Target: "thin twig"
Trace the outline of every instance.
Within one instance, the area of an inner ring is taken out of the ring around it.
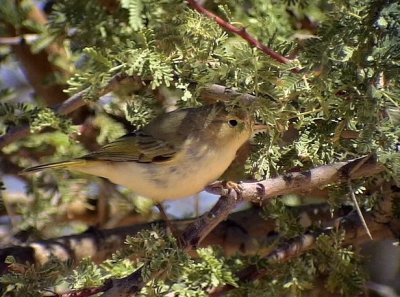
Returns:
[[[227,218],[227,217],[236,206],[238,202],[242,199],[240,194],[239,196],[236,191],[232,190],[225,196],[221,196],[218,201],[210,211],[197,219],[191,224],[186,228],[182,236],[184,243],[183,249],[189,250],[196,247],[219,223]]]
[[[289,59],[274,51],[258,40],[249,34],[247,32],[245,28],[238,28],[205,8],[201,5],[195,0],[187,0],[188,5],[200,13],[212,19],[219,25],[228,31],[238,35],[247,41],[251,45],[257,48],[275,60],[284,64],[288,64],[293,61]]]
[[[347,184],[348,184],[349,192],[354,204],[358,215],[362,223],[362,224],[371,240],[373,239],[370,231],[363,215],[358,202],[355,196],[351,183],[350,179]]]

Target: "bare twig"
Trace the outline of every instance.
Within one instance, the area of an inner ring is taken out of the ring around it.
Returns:
[[[185,231],[182,236],[184,243],[183,248],[188,249],[194,248],[216,227],[221,221],[225,220],[230,213],[241,199],[235,191],[231,191],[227,196],[223,196],[219,199],[217,203],[209,212],[204,215],[200,217],[187,227]]]
[[[348,186],[350,194],[351,197],[357,212],[364,227],[367,233],[371,240],[373,239],[371,233],[365,220],[361,210],[358,202],[356,198],[350,181],[348,181]]]
[[[238,35],[247,41],[251,45],[257,48],[275,60],[281,63],[287,64],[293,61],[289,59],[274,51],[258,40],[249,34],[247,32],[245,28],[238,28],[235,26],[224,20],[215,14],[205,8],[199,3],[195,0],[187,0],[188,5],[200,13],[212,19],[219,25],[228,31]]]

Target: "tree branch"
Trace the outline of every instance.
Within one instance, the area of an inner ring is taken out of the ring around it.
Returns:
[[[11,43],[11,48],[17,59],[24,71],[25,76],[35,91],[45,102],[47,106],[53,107],[68,98],[67,96],[63,91],[64,87],[60,84],[50,84],[45,82],[54,77],[54,73],[60,73],[67,74],[65,70],[51,63],[49,57],[54,56],[65,58],[66,54],[64,48],[55,43],[51,44],[47,48],[36,53],[32,53],[30,46],[24,42],[15,43]],[[26,21],[32,22],[38,24],[43,25],[47,24],[47,17],[37,6],[33,1],[28,1],[24,4],[29,4],[30,9],[26,17]],[[10,25],[6,27],[9,35],[14,35],[29,34],[33,33],[25,27],[20,28]],[[23,5],[17,0],[16,5],[18,6]]]
[[[356,178],[369,176],[383,171],[384,167],[376,162],[374,158],[369,157],[367,162],[364,157],[358,159],[326,165],[312,169],[306,173],[294,173],[254,183],[242,183],[243,191],[238,198],[235,191],[221,199],[208,214],[203,215],[188,227],[189,221],[180,221],[175,224],[178,230],[186,229],[182,237],[188,246],[193,247],[203,240],[208,233],[221,221],[225,219],[239,200],[263,201],[279,195],[294,193],[302,193],[349,178]],[[21,251],[16,247],[0,250],[5,257],[10,253],[25,259],[29,258],[26,253],[32,253],[40,257],[33,261],[43,264],[47,259],[53,249],[53,245],[59,246],[57,258],[78,260],[87,256],[93,256],[95,261],[101,261],[121,246],[126,236],[134,234],[144,228],[149,228],[148,223],[129,227],[124,227],[77,235],[62,237],[58,239],[29,244]],[[249,236],[257,237],[258,232],[266,232],[257,219],[251,219],[251,226],[255,226],[257,230],[246,229]],[[379,221],[388,222],[387,214],[391,207],[383,203],[380,206]],[[218,229],[214,232],[219,235],[206,238],[205,243],[214,243],[225,244],[220,239],[224,229]],[[79,244],[84,237],[87,245],[92,239],[92,245],[90,249],[82,249]],[[240,214],[233,214],[230,218],[236,226],[247,225],[233,218]],[[114,241],[98,245],[102,238]],[[224,190],[212,188],[212,192],[224,193]],[[245,216],[244,220],[248,221],[253,215]],[[348,178],[347,172],[352,172]],[[357,172],[353,170],[357,165]],[[358,166],[362,162],[363,166]]]
[[[377,162],[375,156],[368,156],[355,159],[344,162],[335,163],[314,168],[308,171],[289,173],[284,175],[258,182],[244,182],[240,184],[243,190],[241,194],[244,200],[261,203],[259,202],[281,195],[296,193],[305,193],[314,189],[330,184],[352,179],[374,175],[383,171],[385,167]],[[215,187],[211,185],[205,189],[211,193],[218,195],[223,195],[226,190],[220,187]],[[359,166],[356,171],[352,169]],[[359,162],[364,162],[360,167]],[[368,158],[367,162],[364,158]]]
[[[66,260],[76,263],[84,257],[90,257],[94,262],[99,263],[110,257],[117,250],[123,248],[126,236],[134,236],[137,232],[148,229],[155,225],[159,228],[166,228],[165,223],[161,221],[137,224],[109,229],[92,230],[79,234],[65,236],[57,238],[32,242],[22,245],[16,245],[6,248],[0,249],[0,264],[8,256],[13,256],[18,263],[28,262],[44,265],[52,256],[62,261]],[[269,242],[264,234],[275,233],[275,220],[263,218],[259,215],[260,208],[251,208],[246,210],[229,214],[228,218],[217,226],[210,234],[200,241],[199,247],[204,247],[212,245],[217,245],[222,247],[226,256],[238,253],[245,255],[252,255],[263,250],[264,245],[268,248]],[[331,221],[336,218],[333,217],[328,204],[317,204],[287,208],[295,215],[302,218],[309,222]],[[187,227],[194,220],[178,220],[171,222],[176,230],[186,230],[186,235],[181,236],[189,242],[200,237],[196,227],[192,234]],[[335,212],[335,216],[341,216],[343,212],[339,210]],[[0,273],[7,268],[0,266]],[[202,220],[208,220],[209,214]],[[385,209],[385,216],[390,217]]]
[[[202,245],[206,246],[212,243],[215,244],[222,240],[233,230],[240,230],[240,236],[234,234],[232,239],[242,250],[244,237],[248,236],[251,242],[257,241],[263,245],[257,245],[257,254],[261,255],[267,251],[263,259],[268,263],[285,262],[304,253],[313,248],[317,237],[321,234],[329,234],[340,226],[346,231],[346,237],[344,243],[359,246],[370,240],[361,223],[357,213],[353,211],[344,216],[336,212],[337,218],[332,217],[328,206],[327,210],[325,205],[313,206],[307,205],[293,209],[302,216],[304,211],[310,216],[316,215],[315,207],[322,212],[316,221],[325,220],[331,220],[326,229],[310,232],[283,242],[275,250],[270,251],[270,243],[276,240],[275,236],[266,235],[274,231],[275,223],[266,221],[256,214],[259,210],[251,209],[230,215],[229,221],[234,219],[234,223],[220,224],[211,234],[211,243],[207,236]],[[393,219],[391,201],[398,198],[398,192],[385,193],[384,200],[372,211],[365,213],[365,217],[375,239],[397,238],[397,232],[399,232],[399,219]],[[141,268],[129,276],[121,279],[115,279],[105,282],[103,286],[96,288],[87,288],[63,294],[59,297],[70,296],[90,296],[95,293],[106,292],[104,296],[132,296],[133,292],[138,292],[144,284],[141,275]],[[237,274],[240,282],[249,282],[263,277],[271,271],[266,267],[261,267],[250,265]],[[78,237],[72,236],[68,239],[72,242],[85,243],[85,249],[93,250],[88,245],[88,237],[96,233],[84,233]],[[228,285],[211,289],[208,293],[213,297],[220,296],[235,288]],[[124,241],[125,237],[110,233],[99,236],[101,240],[120,237],[119,241]],[[139,226],[126,227],[130,229],[138,227],[135,231],[150,227],[150,223]],[[396,225],[398,230],[387,228],[387,220]],[[99,241],[97,246],[101,247],[108,246],[105,242]],[[62,245],[61,244],[49,249],[53,251],[59,249]],[[180,223],[187,225],[189,221],[185,221]],[[227,203],[223,202],[217,209]],[[269,249],[263,249],[264,244]],[[81,246],[78,250],[85,250]],[[383,187],[389,189],[390,185]],[[387,218],[381,222],[382,217]],[[269,241],[267,237],[273,237]],[[159,224],[165,227],[163,223]],[[62,239],[57,241],[61,243]],[[192,225],[187,231],[194,226]],[[240,225],[236,225],[239,221]]]
[[[258,201],[284,194],[307,191],[313,188],[322,186],[346,179],[368,176],[382,171],[383,167],[377,163],[375,158],[369,156],[353,160],[322,166],[311,170],[307,172],[286,175],[256,183],[242,183],[243,191],[239,197],[235,191],[230,190],[227,194],[223,188],[220,192],[225,194],[212,209],[209,213],[202,216],[186,227],[182,237],[183,239],[183,244],[182,248],[188,251],[197,246],[201,241],[209,233],[232,211],[235,206],[242,198],[246,200]],[[123,279],[112,279],[104,287],[106,290],[102,297],[117,296],[129,296],[134,293],[140,291],[144,284],[141,274],[142,269],[140,268],[132,274]],[[283,261],[288,258],[296,256],[311,247],[314,241],[310,239],[310,235],[305,235],[295,240],[288,250],[278,249],[266,256],[275,261]],[[364,229],[353,228],[353,234],[350,227],[358,224],[353,224],[351,220],[345,221],[341,219],[341,225],[346,226],[347,234],[352,236],[352,242],[356,238],[363,241],[367,240],[368,236],[363,236]],[[374,216],[368,215],[366,218],[372,233],[377,233],[378,238],[394,235],[389,231],[382,232],[382,223],[376,222]],[[267,191],[267,186],[271,185],[271,191]],[[111,244],[100,244],[110,247]],[[104,238],[110,238],[110,236],[104,236]],[[257,275],[263,274],[257,271]],[[144,226],[141,226],[136,232]]]
[[[311,249],[315,248],[315,244],[319,236],[323,234],[329,235],[338,230],[334,227],[330,227],[320,230],[307,232],[302,235],[285,241],[276,248],[261,258],[268,263],[281,263],[286,262],[305,253]],[[337,225],[344,230],[346,235],[343,243],[360,246],[366,242],[371,240],[363,225],[362,220],[355,210],[347,215],[337,219]],[[371,228],[374,239],[393,239],[397,236],[390,231],[381,223],[377,222],[374,215],[374,211],[369,211],[364,214],[368,224]],[[261,267],[255,264],[247,267],[237,274],[240,282],[243,283],[250,282],[261,278],[270,273],[269,267]],[[226,285],[218,288],[214,288],[209,291],[209,297],[215,297],[224,296],[229,291],[236,288],[230,285]]]
[[[205,8],[201,5],[195,0],[187,0],[188,5],[201,14],[205,15],[213,20],[219,25],[228,31],[233,33],[241,37],[245,40],[251,45],[257,48],[269,56],[273,59],[281,63],[287,64],[293,61],[289,59],[274,51],[258,40],[249,34],[247,32],[245,28],[238,28],[235,26],[224,20],[215,14]]]

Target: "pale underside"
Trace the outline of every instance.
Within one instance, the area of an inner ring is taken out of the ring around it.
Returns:
[[[108,162],[88,161],[84,167],[77,166],[72,169],[82,172],[104,177],[116,184],[124,186],[130,189],[139,195],[159,201],[179,199],[193,195],[203,190],[205,186],[218,179],[234,159],[237,151],[243,142],[237,142],[237,145],[227,144],[211,148],[204,144],[198,144],[194,145],[188,142],[183,145],[183,149],[171,160],[157,163],[142,163],[133,161],[117,162]]]

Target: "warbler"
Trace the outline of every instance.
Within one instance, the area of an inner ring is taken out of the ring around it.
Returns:
[[[149,124],[139,130],[130,133],[84,156],[70,160],[40,165],[25,169],[22,173],[36,172],[49,168],[63,168],[106,178],[116,184],[124,186],[138,194],[158,202],[183,198],[193,195],[201,191],[206,186],[221,176],[234,159],[238,149],[251,137],[254,125],[251,116],[242,109],[234,108],[228,111],[223,102],[196,108],[189,108],[181,109],[160,115],[152,120]]]

